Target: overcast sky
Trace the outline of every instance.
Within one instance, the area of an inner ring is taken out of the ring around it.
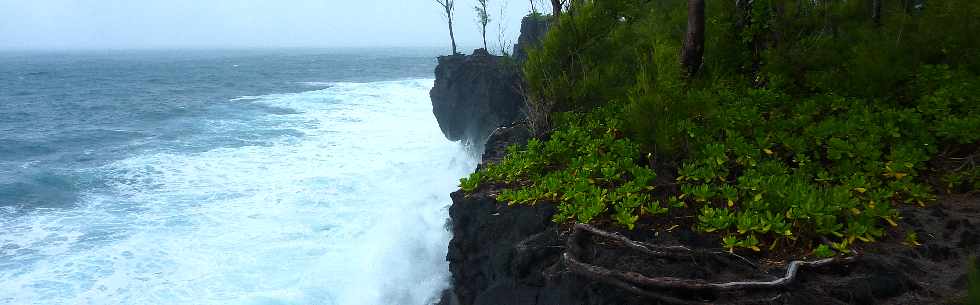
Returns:
[[[101,49],[299,47],[448,46],[448,31],[440,9],[432,0],[130,0],[0,0],[0,49]],[[499,31],[496,21],[503,20],[510,40],[516,40],[520,19],[529,9],[528,0],[490,0],[494,22],[488,27],[488,43],[495,44]],[[462,51],[482,44],[473,10],[476,0],[457,0],[456,37]],[[506,18],[499,18],[501,3],[507,3]]]

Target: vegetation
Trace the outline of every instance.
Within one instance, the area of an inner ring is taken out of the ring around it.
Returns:
[[[803,248],[809,256],[826,257],[847,253],[860,244],[876,241],[898,231],[898,205],[926,206],[940,191],[975,191],[980,184],[980,171],[975,163],[980,142],[980,44],[980,2],[969,0],[930,1],[918,6],[896,1],[694,1],[693,7],[687,1],[574,0],[538,49],[531,52],[524,68],[528,86],[530,120],[536,132],[544,136],[521,147],[511,147],[506,158],[460,181],[467,192],[492,184],[503,188],[497,199],[515,204],[557,203],[556,221],[592,222],[610,220],[631,230],[644,218],[653,221],[689,216],[696,231],[717,235],[729,250],[774,251]],[[690,51],[692,11],[703,14],[701,39],[703,56]],[[904,232],[906,245],[918,245],[914,231]]]
[[[550,1],[552,8],[552,16],[560,16],[563,8],[569,0],[550,0]]]
[[[696,75],[703,64],[705,29],[705,4],[704,0],[688,0],[688,9],[686,33],[685,35],[680,58],[680,62],[682,69],[686,72],[686,76],[690,77]]]
[[[585,223],[602,214],[610,207],[614,208],[617,221],[625,226],[632,228],[640,211],[656,214],[664,213],[666,209],[651,201],[650,186],[656,174],[648,168],[637,164],[636,159],[640,154],[640,147],[623,137],[618,127],[622,122],[608,116],[606,112],[597,112],[584,115],[569,113],[561,118],[563,128],[555,131],[547,141],[531,140],[522,151],[515,146],[509,147],[509,153],[504,161],[460,181],[464,190],[472,191],[482,183],[490,181],[517,184],[525,181],[531,183],[524,187],[504,190],[497,199],[513,203],[532,204],[541,200],[551,200],[564,203],[559,206],[559,212],[555,217],[556,222],[572,219]]]
[[[529,14],[539,14],[536,4],[536,0],[529,0],[530,7]]]
[[[512,40],[508,39],[507,24],[505,20],[509,3],[507,0],[503,0],[498,3],[502,4],[498,6],[497,37],[497,43],[495,47],[497,54],[502,56],[509,57],[514,44]]]
[[[440,7],[442,9],[448,25],[451,42],[452,54],[458,54],[455,39],[453,24],[453,20],[455,11],[455,0],[434,0]]]
[[[486,36],[487,26],[491,20],[489,15],[488,8],[488,0],[477,0],[477,5],[474,6],[474,9],[477,15],[477,21],[480,26],[480,30],[483,42],[483,48],[489,51],[487,47],[487,41]]]

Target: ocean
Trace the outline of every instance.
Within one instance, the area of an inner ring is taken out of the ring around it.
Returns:
[[[402,304],[431,304],[448,285],[449,274],[445,256],[450,235],[446,229],[448,194],[456,188],[457,180],[475,168],[476,160],[462,145],[446,140],[433,117],[428,94],[438,49],[297,49],[293,50],[0,52],[0,304]]]

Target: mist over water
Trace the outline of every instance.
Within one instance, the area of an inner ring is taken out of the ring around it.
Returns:
[[[5,107],[0,109],[0,141],[7,150],[0,151],[0,169],[9,174],[0,179],[0,304],[430,304],[448,284],[446,209],[457,179],[472,170],[476,162],[459,144],[445,141],[432,115],[428,94],[432,61],[426,54],[394,53],[368,58],[351,55],[281,54],[234,58],[219,56],[182,59],[181,66],[155,56],[118,65],[118,78],[104,76],[107,88],[94,87],[98,92],[78,93],[88,81],[73,80],[70,75],[86,69],[112,69],[113,60],[99,57],[87,63],[76,58],[61,66],[38,63],[49,59],[17,59],[12,79],[0,80]],[[244,66],[265,61],[269,70],[212,78],[221,82],[237,81],[236,85],[208,84],[206,74],[218,75],[225,66]],[[328,63],[308,64],[308,69],[323,72],[284,75],[273,66],[309,62],[312,57]],[[325,59],[344,56],[362,63],[363,74],[342,75],[345,66]],[[44,88],[16,84],[45,76],[56,83]],[[139,81],[133,80],[133,73],[149,75]],[[292,58],[275,63],[267,57]],[[160,87],[174,86],[174,93]],[[85,120],[102,116],[96,123]]]

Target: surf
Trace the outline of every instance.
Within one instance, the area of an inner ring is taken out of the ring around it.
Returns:
[[[141,153],[91,170],[90,174],[105,179],[107,188],[82,193],[76,208],[39,210],[17,217],[0,217],[0,226],[8,230],[0,236],[0,303],[11,304],[430,304],[448,284],[449,276],[445,253],[450,236],[445,227],[450,194],[457,179],[475,168],[475,160],[461,145],[445,140],[433,118],[428,97],[431,78],[359,83],[333,83],[319,91],[239,97],[231,102],[289,109],[264,115],[252,124],[237,124],[210,117],[205,124],[226,134],[260,133],[268,137],[252,144],[185,152],[168,150]]]

